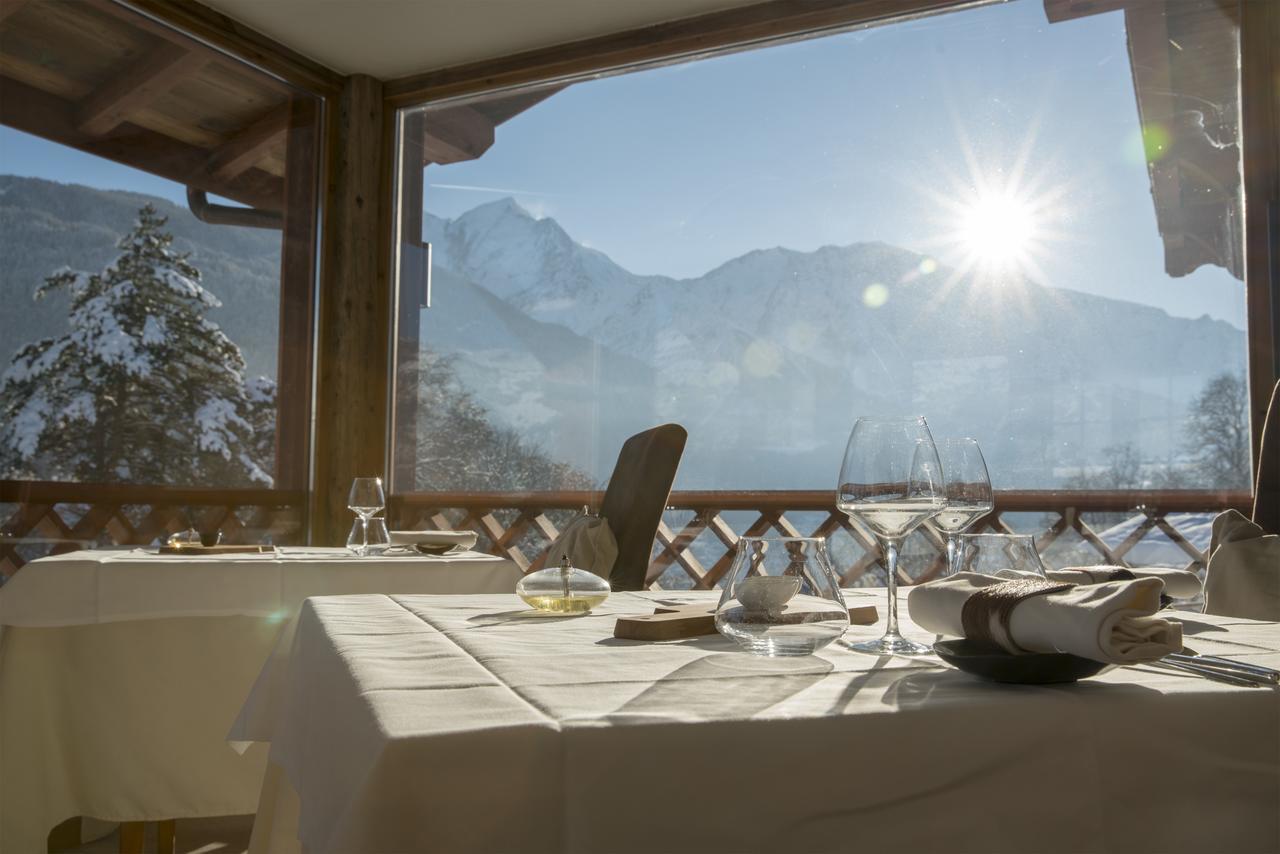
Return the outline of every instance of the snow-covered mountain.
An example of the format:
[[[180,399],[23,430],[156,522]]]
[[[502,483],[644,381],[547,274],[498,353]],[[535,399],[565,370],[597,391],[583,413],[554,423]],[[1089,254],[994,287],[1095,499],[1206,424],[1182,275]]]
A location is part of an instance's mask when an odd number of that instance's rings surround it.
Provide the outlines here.
[[[937,433],[974,435],[982,441],[998,483],[1008,486],[1049,486],[1080,466],[1101,462],[1103,447],[1131,440],[1155,456],[1177,454],[1187,404],[1212,375],[1244,364],[1244,333],[1221,320],[1175,318],[1158,308],[1018,281],[990,289],[928,262],[920,254],[880,243],[856,243],[804,253],[781,248],[755,250],[694,279],[636,275],[576,241],[551,218],[537,219],[508,198],[448,220],[427,215],[425,229],[436,267],[435,307],[423,315],[425,345],[454,353],[463,376],[491,411],[562,458],[604,477],[624,436],[662,420],[678,420],[691,430],[679,485],[687,487],[816,487],[830,482],[852,419],[862,413],[925,412]]]

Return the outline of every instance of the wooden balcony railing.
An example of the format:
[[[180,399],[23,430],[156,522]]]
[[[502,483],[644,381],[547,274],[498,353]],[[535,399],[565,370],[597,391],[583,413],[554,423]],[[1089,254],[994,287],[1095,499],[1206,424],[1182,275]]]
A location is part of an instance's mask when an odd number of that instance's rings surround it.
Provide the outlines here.
[[[870,570],[881,567],[881,552],[869,530],[835,510],[831,491],[679,491],[673,493],[658,533],[647,581],[653,587],[713,588],[728,570],[738,538],[772,532],[784,535],[831,537],[834,560],[846,586],[873,582]],[[998,491],[995,509],[970,530],[1032,534],[1045,561],[1052,566],[1105,563],[1125,566],[1139,545],[1157,538],[1185,569],[1201,570],[1207,560],[1203,538],[1178,529],[1179,514],[1196,514],[1202,536],[1208,515],[1228,508],[1247,509],[1251,496],[1241,492],[1199,491],[1126,492]],[[582,507],[599,505],[600,492],[425,493],[394,496],[389,510],[394,526],[408,528],[468,528],[481,534],[481,549],[513,559],[526,572],[540,568],[560,527]],[[907,583],[929,580],[943,568],[944,539],[936,529],[927,524],[907,542],[899,566],[900,579]],[[1121,536],[1105,529],[1128,522]]]
[[[36,557],[82,548],[115,545],[146,545],[192,525],[202,530],[222,530],[224,543],[301,543],[305,491],[292,490],[176,488],[156,486],[83,484],[56,482],[0,481],[0,576],[6,578]]]
[[[222,529],[225,542],[301,543],[305,492],[294,490],[235,490],[36,482],[0,481],[0,574],[7,578],[36,556],[86,547],[149,544],[192,524],[204,530]],[[973,530],[1030,533],[1049,565],[1140,562],[1141,548],[1157,541],[1187,569],[1202,570],[1206,561],[1204,532],[1210,515],[1226,508],[1247,509],[1251,498],[1247,493],[1198,491],[1122,492],[998,491],[995,510],[976,524]],[[739,537],[774,532],[785,535],[829,537],[837,567],[847,585],[875,583],[882,555],[869,530],[834,510],[831,491],[681,491],[673,493],[656,540],[647,583],[654,587],[713,588],[728,570]],[[598,506],[600,492],[543,492],[423,493],[392,496],[388,514],[394,528],[476,529],[483,550],[513,559],[525,572],[540,568],[558,530],[584,506]],[[943,537],[928,525],[907,541],[899,567],[902,582],[919,582],[933,577],[942,569]]]

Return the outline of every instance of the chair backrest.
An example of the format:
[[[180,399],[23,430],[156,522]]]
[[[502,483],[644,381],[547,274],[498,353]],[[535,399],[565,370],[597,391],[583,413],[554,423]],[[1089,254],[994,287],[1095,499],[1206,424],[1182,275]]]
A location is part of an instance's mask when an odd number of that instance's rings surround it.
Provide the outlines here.
[[[687,438],[687,431],[679,424],[665,424],[634,435],[622,446],[599,510],[617,539],[618,555],[609,578],[612,590],[642,590],[650,561],[653,542],[666,505]]]
[[[1264,425],[1259,457],[1252,520],[1268,534],[1280,534],[1280,381],[1278,381],[1271,397]]]

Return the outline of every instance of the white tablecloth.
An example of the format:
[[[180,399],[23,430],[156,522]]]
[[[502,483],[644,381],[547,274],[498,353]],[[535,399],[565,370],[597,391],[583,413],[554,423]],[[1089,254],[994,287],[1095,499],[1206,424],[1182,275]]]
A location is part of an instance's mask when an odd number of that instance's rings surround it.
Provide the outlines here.
[[[119,821],[252,813],[256,807],[266,758],[262,747],[241,755],[226,744],[226,732],[274,649],[286,651],[297,611],[306,596],[323,593],[475,593],[513,590],[520,573],[512,562],[486,555],[357,559],[342,550],[291,551],[284,554],[178,558],[137,551],[80,551],[31,562],[0,589],[0,825],[0,854],[43,852],[45,834],[58,822],[78,814]]]
[[[1223,852],[1276,851],[1280,837],[1280,690],[1239,688],[1151,667],[1119,668],[1078,684],[1034,687],[989,684],[929,660],[867,656],[831,646],[814,657],[775,660],[749,656],[718,636],[657,644],[612,639],[614,616],[651,610],[654,598],[687,601],[694,594],[616,594],[588,617],[539,618],[512,596],[360,596],[309,599],[300,618],[280,719],[257,737],[271,739],[271,767],[254,831],[254,850],[280,852],[299,835],[309,852],[512,851],[792,851]],[[1280,625],[1185,614],[1187,643],[1212,652],[1280,666]],[[853,627],[847,637],[873,637],[881,628]],[[907,635],[932,640],[908,624]]]

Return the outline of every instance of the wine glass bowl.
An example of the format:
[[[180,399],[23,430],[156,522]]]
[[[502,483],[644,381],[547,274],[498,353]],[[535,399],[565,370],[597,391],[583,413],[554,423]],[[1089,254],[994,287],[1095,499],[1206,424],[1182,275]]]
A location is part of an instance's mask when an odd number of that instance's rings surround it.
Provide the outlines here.
[[[734,560],[729,570],[715,616],[716,629],[748,652],[769,656],[794,656],[811,654],[841,636],[849,625],[848,612],[823,538],[741,537],[737,543]]]
[[[943,474],[944,506],[935,517],[933,524],[946,535],[947,561],[943,576],[951,575],[958,571],[957,537],[979,519],[991,512],[994,507],[994,496],[987,467],[978,443],[973,438],[949,438],[936,443]]]
[[[1018,573],[1046,577],[1046,571],[1031,535],[983,533],[959,536],[955,571],[995,575],[1004,570],[1011,570]]]
[[[854,520],[860,521],[874,533],[884,552],[886,560],[888,599],[887,625],[884,636],[878,640],[849,644],[850,649],[876,654],[929,655],[932,648],[904,639],[898,629],[896,592],[898,549],[901,540],[944,507],[942,473],[936,447],[924,417],[920,416],[859,418],[852,429],[842,463],[837,488],[836,507]]]
[[[369,519],[385,507],[385,495],[380,477],[357,477],[353,481],[348,498],[348,508],[359,517],[361,532],[359,545],[351,545],[357,555],[363,556],[367,554],[369,544],[368,531]]]

